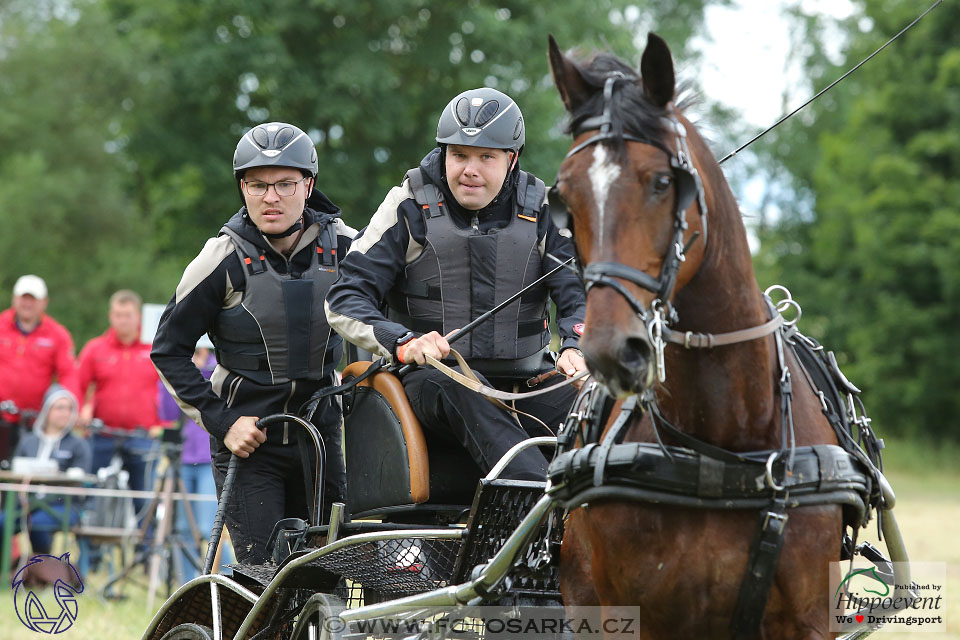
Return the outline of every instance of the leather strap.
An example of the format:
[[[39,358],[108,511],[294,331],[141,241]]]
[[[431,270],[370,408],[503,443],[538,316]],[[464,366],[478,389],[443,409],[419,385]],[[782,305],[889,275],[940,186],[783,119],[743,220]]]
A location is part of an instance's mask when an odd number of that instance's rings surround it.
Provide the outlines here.
[[[785,497],[779,496],[772,501],[769,509],[763,510],[760,515],[759,529],[752,545],[745,574],[742,580],[737,602],[731,622],[731,628],[734,640],[741,640],[754,636],[759,630],[782,550],[785,528],[788,519]]]
[[[483,384],[475,376],[472,378],[453,369],[442,362],[430,356],[425,356],[426,362],[449,377],[455,380],[464,386],[487,397],[502,400],[518,400],[551,392],[563,386],[584,378],[589,375],[589,371],[583,371],[555,385],[534,391],[517,393],[501,391]],[[463,358],[454,348],[450,352],[464,371],[472,371]]]
[[[666,327],[662,329],[664,339],[669,342],[681,345],[687,348],[704,348],[711,349],[718,346],[722,346],[754,340],[768,335],[779,329],[783,323],[783,317],[777,313],[773,318],[764,324],[746,329],[730,332],[717,334],[690,332],[692,331],[683,332],[672,330]]]

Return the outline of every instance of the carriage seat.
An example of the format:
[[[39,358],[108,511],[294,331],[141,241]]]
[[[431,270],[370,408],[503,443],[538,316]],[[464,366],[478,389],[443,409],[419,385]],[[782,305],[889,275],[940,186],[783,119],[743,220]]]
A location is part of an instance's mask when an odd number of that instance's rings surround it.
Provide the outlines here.
[[[425,435],[404,391],[401,381],[391,372],[379,371],[361,382],[344,397],[344,435],[347,477],[347,505],[352,517],[408,511],[418,505],[448,506],[465,509],[470,505],[482,474],[479,468],[459,443]],[[371,363],[367,360],[350,363],[343,371],[344,381],[362,374]]]

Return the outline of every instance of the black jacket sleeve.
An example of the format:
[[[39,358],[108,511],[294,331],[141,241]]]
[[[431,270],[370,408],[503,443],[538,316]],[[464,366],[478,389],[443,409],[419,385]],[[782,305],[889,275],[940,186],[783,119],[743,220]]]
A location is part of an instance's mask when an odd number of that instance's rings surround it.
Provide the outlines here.
[[[556,320],[561,341],[559,349],[576,348],[583,330],[586,305],[585,295],[582,283],[572,268],[564,268],[546,280],[550,295],[556,306]],[[544,273],[551,271],[561,263],[573,257],[575,253],[572,239],[560,235],[549,214],[549,205],[545,204],[541,210],[539,221],[544,225],[543,241],[544,245],[542,269]]]
[[[212,435],[222,440],[229,429],[241,414],[228,408],[192,361],[196,343],[204,333],[211,333],[217,316],[230,296],[235,295],[234,283],[244,280],[240,262],[233,249],[233,243],[226,235],[208,240],[202,251],[186,269],[175,294],[163,312],[154,341],[151,356],[163,382],[184,412]]]
[[[381,306],[387,294],[398,280],[411,255],[422,249],[423,233],[418,244],[411,236],[405,209],[416,206],[405,183],[391,190],[369,223],[354,240],[351,250],[340,264],[340,278],[330,289],[326,302],[327,319],[332,328],[348,341],[374,354],[389,357],[393,355],[397,340],[408,332],[407,328],[386,318],[381,311]]]

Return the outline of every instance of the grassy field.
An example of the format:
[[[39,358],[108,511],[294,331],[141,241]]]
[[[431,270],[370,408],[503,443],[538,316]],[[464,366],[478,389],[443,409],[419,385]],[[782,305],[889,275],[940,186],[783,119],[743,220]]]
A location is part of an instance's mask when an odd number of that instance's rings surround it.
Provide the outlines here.
[[[960,448],[887,441],[886,474],[896,490],[898,501],[895,512],[905,539],[911,560],[947,563],[947,583],[945,595],[947,634],[882,632],[875,635],[878,639],[896,640],[938,638],[960,639],[960,513]],[[97,595],[106,578],[105,574],[95,574],[87,578],[85,592],[81,595],[77,622],[72,628],[60,634],[59,638],[90,638],[120,640],[139,638],[153,614],[163,601],[166,592],[160,591],[151,611],[146,606],[146,590],[144,586],[128,585],[124,590],[129,597],[120,602],[103,602]],[[38,634],[25,628],[16,617],[11,593],[6,591],[0,601],[0,640],[36,640]],[[861,539],[876,541],[875,526],[861,532]],[[40,597],[45,602],[50,599],[47,592]]]

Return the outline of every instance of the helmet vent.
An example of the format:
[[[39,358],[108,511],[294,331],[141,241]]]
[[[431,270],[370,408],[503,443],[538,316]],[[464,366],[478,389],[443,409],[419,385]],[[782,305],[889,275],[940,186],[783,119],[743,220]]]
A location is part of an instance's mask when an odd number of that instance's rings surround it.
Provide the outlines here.
[[[466,98],[461,98],[457,103],[455,113],[456,111],[456,116],[461,125],[465,126],[469,124],[470,109],[469,102]]]
[[[295,131],[290,127],[283,127],[277,134],[275,138],[275,148],[282,149],[295,137]]]
[[[477,115],[476,122],[476,126],[482,127],[489,122],[498,111],[499,107],[498,101],[494,100],[490,100],[481,107]]]
[[[259,147],[263,148],[267,148],[269,145],[269,140],[268,135],[264,128],[260,127],[256,127],[252,132],[251,136],[253,140]]]
[[[521,116],[517,121],[513,135],[513,139],[518,140],[523,133],[523,120]]]

